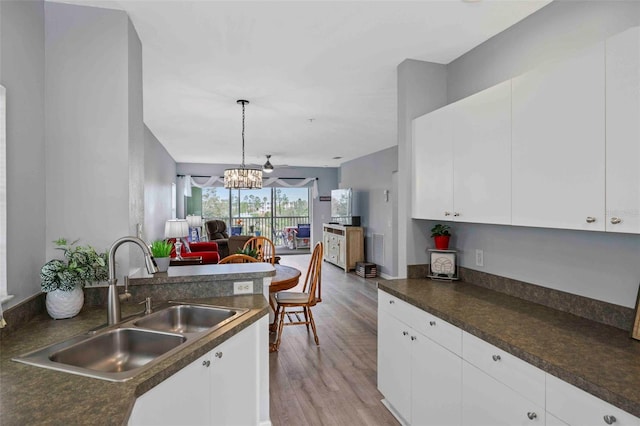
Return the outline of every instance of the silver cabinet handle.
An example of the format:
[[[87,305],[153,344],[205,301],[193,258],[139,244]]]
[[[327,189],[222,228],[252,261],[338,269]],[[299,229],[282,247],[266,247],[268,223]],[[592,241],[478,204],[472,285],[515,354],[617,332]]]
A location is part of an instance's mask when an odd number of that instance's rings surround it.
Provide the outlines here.
[[[210,365],[210,361],[208,360],[204,360],[206,361],[203,361],[202,365],[206,367],[209,367]]]
[[[458,212],[454,212],[454,216],[456,217],[460,216],[460,213]]]
[[[528,411],[527,416],[530,420],[533,420],[537,418],[537,414],[534,412],[529,412]]]
[[[586,222],[588,223],[592,223],[596,222],[596,218],[590,216],[586,218]]]
[[[611,220],[611,224],[618,224],[622,222],[622,219],[618,217],[612,217]]]
[[[408,332],[406,331],[404,331],[402,332],[403,336],[407,336],[408,334]]]
[[[429,324],[431,326],[435,326],[436,324],[436,322],[434,321],[430,321]]]
[[[444,216],[449,216],[452,214],[450,212],[446,211],[444,212]]]
[[[616,422],[618,420],[612,415],[605,415],[603,418],[606,424],[610,425]]]
[[[495,362],[496,360],[496,362],[501,360],[501,356],[499,355],[493,355],[492,358]]]
[[[215,355],[215,357],[220,359],[221,358],[223,357],[223,353],[221,352],[216,352]]]

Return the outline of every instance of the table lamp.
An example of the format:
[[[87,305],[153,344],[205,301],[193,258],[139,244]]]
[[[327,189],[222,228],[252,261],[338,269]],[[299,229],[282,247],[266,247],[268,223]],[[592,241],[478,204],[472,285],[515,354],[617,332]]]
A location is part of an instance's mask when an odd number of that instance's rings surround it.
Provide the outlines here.
[[[190,231],[189,233],[191,242],[198,242],[200,239],[200,228],[202,225],[202,217],[194,215],[187,215],[186,219],[189,225]]]
[[[182,260],[181,253],[182,239],[189,234],[189,225],[186,219],[173,219],[167,221],[165,225],[165,238],[175,238],[176,240],[175,244],[176,260]]]

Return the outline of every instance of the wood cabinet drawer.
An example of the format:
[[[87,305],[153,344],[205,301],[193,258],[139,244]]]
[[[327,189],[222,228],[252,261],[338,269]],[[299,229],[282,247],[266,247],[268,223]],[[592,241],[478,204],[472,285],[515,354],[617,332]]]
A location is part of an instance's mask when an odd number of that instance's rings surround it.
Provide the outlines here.
[[[522,360],[468,333],[463,331],[462,343],[463,347],[463,358],[470,363],[511,388],[536,404],[544,407],[545,399],[545,373],[541,370]]]
[[[455,326],[431,314],[416,308],[413,312],[412,322],[410,325],[416,330],[457,355],[462,356],[462,330]]]
[[[547,411],[572,426],[604,426],[611,424],[618,426],[640,426],[640,419],[550,374],[546,374],[546,390],[547,394],[546,405]]]
[[[398,298],[380,290],[378,292],[378,308],[384,310],[406,324],[410,325],[414,314],[413,310],[418,309],[408,303],[403,301]]]

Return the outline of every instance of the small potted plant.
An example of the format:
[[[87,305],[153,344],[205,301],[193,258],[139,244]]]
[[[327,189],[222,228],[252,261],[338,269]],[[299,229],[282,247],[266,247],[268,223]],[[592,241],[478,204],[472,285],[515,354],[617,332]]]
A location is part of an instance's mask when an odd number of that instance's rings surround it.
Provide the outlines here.
[[[173,244],[165,240],[157,240],[152,242],[150,249],[156,263],[159,272],[166,272],[169,266],[171,258],[170,259],[171,252],[173,248]]]
[[[449,241],[451,235],[449,231],[451,226],[440,224],[436,224],[431,230],[431,235],[434,239],[436,249],[441,250],[447,250],[449,246]]]
[[[55,319],[71,318],[79,313],[84,303],[84,294],[82,289],[86,284],[108,280],[107,252],[99,253],[91,246],[76,246],[77,241],[69,242],[64,237],[54,241],[57,249],[63,251],[63,259],[54,259],[47,262],[41,269],[41,289],[46,294],[46,307],[50,316]]]

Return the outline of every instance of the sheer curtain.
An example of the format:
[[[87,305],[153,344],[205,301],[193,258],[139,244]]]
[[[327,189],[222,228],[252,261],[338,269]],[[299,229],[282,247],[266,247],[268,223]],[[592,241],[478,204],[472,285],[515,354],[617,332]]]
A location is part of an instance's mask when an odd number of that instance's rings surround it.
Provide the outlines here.
[[[292,188],[312,186],[312,198],[316,199],[318,195],[318,190],[317,177],[295,179],[296,182],[289,183],[289,179],[274,177],[263,178],[263,187],[271,187],[275,186]],[[223,186],[224,181],[223,177],[214,176],[202,178],[198,178],[199,182],[196,179],[189,175],[185,175],[184,177],[178,177],[178,187],[184,187],[184,196],[191,197],[191,187],[205,188],[210,187]]]

